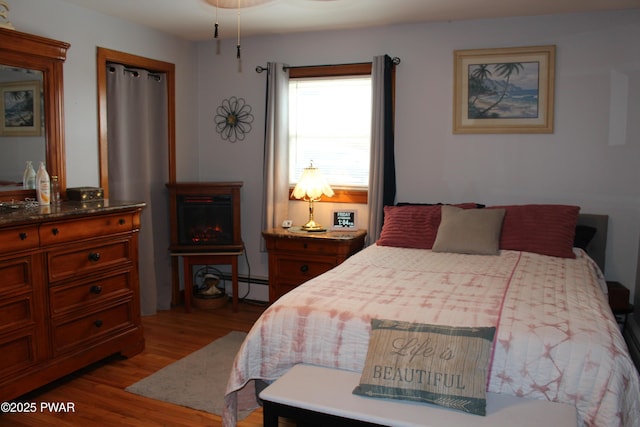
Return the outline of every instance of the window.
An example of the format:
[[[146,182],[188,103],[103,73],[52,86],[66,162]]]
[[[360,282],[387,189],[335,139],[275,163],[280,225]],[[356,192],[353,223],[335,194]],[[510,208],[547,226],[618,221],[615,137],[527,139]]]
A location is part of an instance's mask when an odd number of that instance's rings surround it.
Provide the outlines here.
[[[355,64],[342,66],[290,68],[289,104],[289,120],[290,124],[289,145],[289,167],[290,187],[294,186],[305,167],[309,166],[311,160],[320,169],[336,193],[331,201],[365,203],[369,178],[371,118],[371,64]]]

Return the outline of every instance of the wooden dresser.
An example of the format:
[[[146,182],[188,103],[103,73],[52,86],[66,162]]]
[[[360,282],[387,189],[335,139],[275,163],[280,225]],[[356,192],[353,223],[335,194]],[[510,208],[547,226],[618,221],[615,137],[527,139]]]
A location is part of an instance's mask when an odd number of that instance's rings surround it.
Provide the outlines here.
[[[144,350],[144,339],[140,316],[138,269],[138,234],[143,203],[99,201],[90,203],[67,202],[49,207],[21,207],[17,209],[4,209],[0,213],[0,355],[0,401],[12,399],[85,366],[118,352],[128,357]]]
[[[269,302],[272,303],[280,297],[302,283],[327,271],[343,262],[347,258],[363,248],[366,230],[320,232],[320,233],[281,229],[272,229],[263,232],[269,257]]]

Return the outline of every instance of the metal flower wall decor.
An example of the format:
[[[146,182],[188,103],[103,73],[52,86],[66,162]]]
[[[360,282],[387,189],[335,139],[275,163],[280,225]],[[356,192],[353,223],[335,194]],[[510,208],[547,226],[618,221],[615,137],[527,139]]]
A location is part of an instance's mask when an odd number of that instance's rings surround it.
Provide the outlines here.
[[[219,107],[217,107],[215,119],[216,129],[223,139],[232,142],[240,141],[244,140],[246,134],[250,132],[252,128],[251,124],[255,118],[251,113],[251,106],[248,105],[243,98],[230,97],[229,99],[225,99]]]

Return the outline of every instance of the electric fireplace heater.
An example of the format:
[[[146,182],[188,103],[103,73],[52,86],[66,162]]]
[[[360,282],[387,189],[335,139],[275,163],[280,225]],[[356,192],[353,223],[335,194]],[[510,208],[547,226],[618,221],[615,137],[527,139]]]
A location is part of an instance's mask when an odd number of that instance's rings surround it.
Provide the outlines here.
[[[237,251],[242,249],[240,221],[240,188],[243,183],[235,182],[222,182],[218,183],[179,183],[167,184],[170,194],[171,245],[170,250],[174,252],[214,252]]]

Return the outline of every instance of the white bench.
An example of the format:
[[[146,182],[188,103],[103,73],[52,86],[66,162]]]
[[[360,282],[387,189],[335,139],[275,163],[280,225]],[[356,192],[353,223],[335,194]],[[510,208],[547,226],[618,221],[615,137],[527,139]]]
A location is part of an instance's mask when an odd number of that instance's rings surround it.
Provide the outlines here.
[[[301,421],[314,426],[351,426],[378,425],[398,427],[409,426],[431,427],[478,426],[504,427],[577,426],[576,410],[574,406],[545,401],[525,399],[507,395],[487,393],[487,416],[479,416],[424,403],[363,397],[351,393],[360,380],[360,374],[352,372],[309,365],[300,364],[295,366],[284,375],[261,392],[260,397],[263,401],[264,427],[277,427],[279,416]]]

